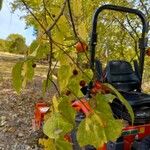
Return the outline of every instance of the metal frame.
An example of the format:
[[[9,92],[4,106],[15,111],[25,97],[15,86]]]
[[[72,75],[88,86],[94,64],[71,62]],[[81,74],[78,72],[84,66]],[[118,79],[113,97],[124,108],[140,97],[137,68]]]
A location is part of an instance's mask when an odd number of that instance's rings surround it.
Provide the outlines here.
[[[97,27],[98,15],[104,10],[112,10],[122,12],[134,14],[138,16],[141,20],[142,24],[142,31],[141,38],[139,40],[140,57],[139,64],[140,80],[140,85],[141,87],[143,73],[144,63],[145,51],[147,44],[147,40],[146,36],[148,31],[148,28],[146,19],[144,15],[141,11],[138,10],[125,7],[118,6],[114,5],[104,5],[100,7],[95,11],[93,18],[92,25],[92,31],[90,41],[90,67],[93,71],[94,70],[95,54],[95,47],[97,43]]]

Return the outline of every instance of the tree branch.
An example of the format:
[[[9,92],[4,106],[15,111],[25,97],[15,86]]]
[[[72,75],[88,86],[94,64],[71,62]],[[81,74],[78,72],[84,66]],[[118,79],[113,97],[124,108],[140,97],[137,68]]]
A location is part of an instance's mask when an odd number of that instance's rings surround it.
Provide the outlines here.
[[[43,0],[43,5],[45,10],[50,18],[54,21],[55,21],[51,14],[47,8],[46,5],[45,0]],[[56,22],[57,29],[58,28],[60,30],[57,24]]]
[[[139,38],[139,36],[136,30],[132,25],[129,19],[128,15],[126,15],[126,18],[129,25],[135,34],[136,34],[137,38]]]
[[[82,69],[78,64],[79,63],[76,63],[74,59],[67,53],[69,52],[67,52],[56,43],[55,42],[54,40],[53,42],[63,53],[67,55],[70,59],[78,68],[83,74],[85,74],[86,77],[90,79],[89,76],[86,75]]]
[[[52,71],[52,59],[53,45],[51,37],[51,33],[49,31],[49,36],[48,37],[49,39],[50,49],[48,57],[48,61],[49,65],[47,76],[46,83],[46,90],[48,86],[48,80],[50,80],[53,84],[55,88],[58,93],[59,96],[60,94],[60,93],[57,86],[54,81],[50,78],[50,74],[52,74],[54,70],[56,65],[54,67]]]
[[[146,13],[146,14],[148,18],[149,14],[148,10],[146,6],[143,2],[144,1],[140,0],[140,2]]]
[[[65,0],[62,7],[60,12],[56,19],[54,20],[53,24],[49,27],[47,28],[45,33],[49,33],[47,32],[51,31],[58,21],[63,14],[64,10],[66,6],[67,0]]]
[[[135,53],[137,54],[138,60],[139,58],[139,57],[137,49],[137,40],[136,39],[131,32],[127,29],[125,25],[121,22],[120,21],[118,18],[114,17],[123,28],[124,29],[125,29],[134,41],[135,45]]]
[[[118,18],[114,17],[117,21],[122,27],[122,28],[126,30],[132,38],[134,40],[136,40],[132,33],[126,28],[126,27]]]
[[[73,18],[70,4],[70,0],[67,0],[68,8],[71,22],[73,30],[74,33],[76,38],[80,41],[80,40],[76,31],[74,22]]]

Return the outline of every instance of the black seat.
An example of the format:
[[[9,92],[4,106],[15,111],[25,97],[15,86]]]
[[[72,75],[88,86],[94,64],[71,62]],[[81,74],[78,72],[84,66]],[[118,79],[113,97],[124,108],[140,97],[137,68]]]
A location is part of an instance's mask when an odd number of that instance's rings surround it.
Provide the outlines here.
[[[150,95],[142,93],[143,92],[138,92],[140,86],[140,81],[138,75],[134,72],[130,63],[129,62],[117,60],[118,61],[110,61],[106,67],[106,82],[110,83],[111,84],[118,89],[121,93],[128,101],[132,107],[135,115],[135,119],[134,123],[137,124],[139,124],[150,123]],[[122,118],[131,122],[131,119],[129,114],[127,110],[123,104],[116,98],[111,105],[112,110],[117,117]]]
[[[132,108],[134,112],[135,120],[134,119],[134,124],[141,124],[150,123],[150,95],[138,92],[134,92],[135,91],[131,92],[121,92],[121,93],[125,98],[126,99],[127,99]],[[119,118],[129,121],[131,124],[131,119],[129,114],[126,108],[120,101],[117,97],[111,104],[111,106],[112,110],[116,117],[117,116]]]
[[[124,91],[131,91],[138,90],[139,88],[139,86],[140,82],[138,77],[135,72],[134,72],[130,63],[126,61],[118,60],[114,61],[110,61],[106,67],[106,82],[110,83],[111,84],[119,90]]]

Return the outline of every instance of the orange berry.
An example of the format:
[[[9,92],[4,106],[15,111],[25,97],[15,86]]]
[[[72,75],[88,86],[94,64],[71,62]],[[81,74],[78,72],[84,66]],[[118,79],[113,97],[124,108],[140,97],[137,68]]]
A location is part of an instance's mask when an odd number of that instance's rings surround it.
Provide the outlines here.
[[[77,42],[75,46],[75,47],[77,51],[77,53],[81,53],[87,51],[88,49],[88,47],[86,43],[82,42]]]

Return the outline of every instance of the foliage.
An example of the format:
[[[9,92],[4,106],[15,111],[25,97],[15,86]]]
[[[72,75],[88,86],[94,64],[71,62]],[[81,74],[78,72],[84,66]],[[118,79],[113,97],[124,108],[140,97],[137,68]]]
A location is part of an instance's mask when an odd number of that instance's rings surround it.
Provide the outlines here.
[[[24,61],[23,61],[16,63],[14,67],[13,66],[12,74],[13,78],[12,83],[13,81],[13,86],[18,93],[20,93],[22,86],[23,88],[25,87],[27,82],[31,80],[32,80],[34,73],[34,68],[32,67],[33,61],[31,60],[26,60]]]
[[[16,34],[11,34],[7,37],[6,41],[6,45],[7,49],[10,53],[14,53],[25,54],[27,53],[27,47],[25,43],[25,39],[22,35]]]
[[[43,129],[44,133],[50,138],[47,140],[42,138],[40,141],[41,145],[43,142],[45,149],[53,147],[57,150],[61,149],[62,147],[67,149],[71,149],[71,144],[64,140],[64,136],[68,133],[71,133],[72,130],[76,128],[75,121],[75,117],[76,111],[71,107],[72,100],[80,100],[80,97],[83,97],[83,95],[80,91],[80,81],[83,80],[87,83],[93,79],[93,73],[89,70],[85,69],[79,70],[72,66],[75,65],[68,62],[68,66],[63,64],[58,70],[58,81],[65,78],[65,82],[59,84],[64,87],[60,91],[60,95],[58,99],[55,95],[52,101],[51,108],[51,112],[49,118],[45,122]],[[80,124],[77,131],[77,138],[80,146],[84,146],[88,144],[92,144],[96,147],[101,147],[105,143],[109,141],[115,141],[121,134],[123,126],[123,122],[120,120],[114,118],[111,111],[109,103],[116,97],[110,94],[108,95],[102,94],[101,92],[93,95],[90,101],[91,110],[95,111],[91,111],[90,115],[85,118]],[[13,69],[13,75],[14,83],[16,87],[16,90],[21,88],[20,86],[23,81],[27,81],[27,79],[31,79],[32,77],[28,77],[29,73],[25,66],[28,62],[32,63],[28,60],[17,64]],[[131,107],[118,93],[113,87],[109,86],[125,105],[129,111],[133,120],[133,113]],[[15,73],[20,74],[20,80],[16,80]],[[71,91],[68,95],[67,91]],[[95,140],[91,140],[91,136],[93,139]]]
[[[0,39],[0,51],[2,51],[6,52],[7,50],[6,41],[2,39]]]
[[[55,142],[55,143],[54,145],[54,140],[48,139],[39,139],[39,142],[40,144],[45,146],[45,150],[63,150],[65,146],[65,148],[66,150],[70,150],[72,146],[71,144],[61,139],[57,139]]]
[[[15,0],[12,6],[14,10],[19,9],[23,11],[28,11],[27,15],[24,16],[27,26],[33,26],[37,32],[37,40],[32,43],[28,52],[28,57],[23,62],[17,63],[13,70],[13,80],[15,89],[19,92],[33,76],[33,69],[31,66],[32,62],[45,58],[48,58],[49,70],[48,68],[47,78],[43,83],[45,92],[50,86],[50,82],[55,86],[57,93],[52,101],[50,117],[46,120],[43,129],[44,133],[48,136],[49,140],[43,139],[39,142],[44,144],[46,149],[55,149],[57,150],[62,148],[67,149],[71,149],[71,146],[68,142],[64,141],[64,136],[73,129],[76,129],[75,122],[75,111],[71,106],[71,101],[81,100],[84,96],[81,91],[80,81],[84,81],[87,86],[91,80],[94,82],[94,74],[93,70],[89,69],[89,53],[86,51],[79,53],[75,50],[75,44],[78,42],[88,43],[91,26],[92,15],[96,7],[105,3],[110,3],[124,6],[144,8],[146,3],[142,6],[134,1],[107,0],[103,1],[91,0],[57,0],[59,1],[51,0],[36,1],[24,0]],[[99,17],[98,26],[98,33],[101,33],[98,37],[97,51],[97,55],[105,64],[108,60],[113,59],[122,58],[127,60],[138,59],[138,49],[137,45],[141,27],[138,19],[132,15],[123,15],[122,13],[118,13],[106,11]],[[84,146],[87,144],[91,144],[98,147],[109,141],[115,141],[120,136],[123,125],[122,121],[114,118],[109,104],[113,101],[115,95],[109,94],[104,94],[100,91],[89,99],[89,104],[92,111],[79,125],[77,129],[77,138],[80,146]],[[131,107],[121,95],[112,86],[107,85],[127,108],[131,116],[132,121],[135,119]],[[16,81],[16,73],[18,74],[20,80]],[[124,55],[127,53],[128,51],[128,55]]]

